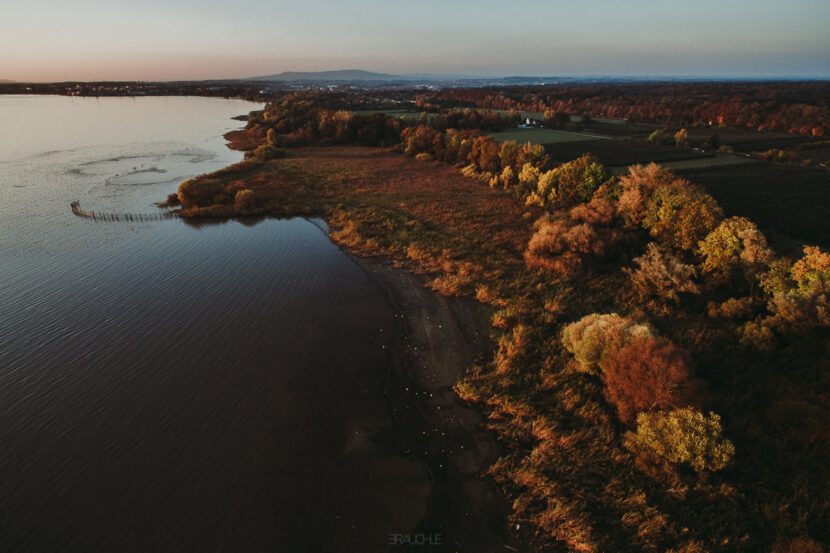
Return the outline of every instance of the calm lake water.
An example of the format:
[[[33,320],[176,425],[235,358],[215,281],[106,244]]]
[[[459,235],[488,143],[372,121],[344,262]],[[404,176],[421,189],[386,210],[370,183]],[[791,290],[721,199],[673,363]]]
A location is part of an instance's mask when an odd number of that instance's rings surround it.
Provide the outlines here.
[[[426,504],[426,476],[419,464],[382,451],[369,437],[389,425],[388,407],[382,392],[393,313],[372,281],[311,222],[303,219],[232,222],[194,226],[178,220],[149,223],[98,223],[72,216],[68,204],[77,198],[85,209],[109,212],[154,212],[153,204],[175,190],[179,180],[235,162],[242,156],[225,148],[222,134],[243,124],[229,119],[257,107],[247,102],[200,98],[88,99],[0,96],[0,551],[156,552],[167,551],[361,551],[386,542],[389,532],[409,532]]]

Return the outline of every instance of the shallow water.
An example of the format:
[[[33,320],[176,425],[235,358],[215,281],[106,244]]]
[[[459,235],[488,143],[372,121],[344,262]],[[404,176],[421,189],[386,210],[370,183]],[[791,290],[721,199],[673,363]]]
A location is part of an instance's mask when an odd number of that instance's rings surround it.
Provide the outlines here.
[[[369,438],[390,424],[383,386],[393,314],[373,282],[311,222],[303,219],[232,222],[195,226],[176,219],[150,223],[98,223],[71,215],[69,202],[78,199],[84,208],[109,212],[149,212],[186,177],[216,169],[241,157],[225,148],[221,134],[242,124],[229,118],[256,108],[247,102],[199,98],[86,99],[0,96],[0,551],[220,551],[363,550],[384,543],[389,533],[410,531],[426,501],[425,473],[418,464],[382,451]]]

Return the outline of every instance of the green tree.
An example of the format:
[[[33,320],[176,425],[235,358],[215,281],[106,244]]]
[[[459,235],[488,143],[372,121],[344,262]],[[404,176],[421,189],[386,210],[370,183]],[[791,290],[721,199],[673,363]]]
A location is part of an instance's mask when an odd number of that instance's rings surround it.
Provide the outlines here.
[[[610,179],[610,175],[594,155],[590,154],[585,154],[574,160],[563,164],[557,168],[555,176],[557,184],[557,202],[563,206],[569,206],[589,201],[597,189]]]

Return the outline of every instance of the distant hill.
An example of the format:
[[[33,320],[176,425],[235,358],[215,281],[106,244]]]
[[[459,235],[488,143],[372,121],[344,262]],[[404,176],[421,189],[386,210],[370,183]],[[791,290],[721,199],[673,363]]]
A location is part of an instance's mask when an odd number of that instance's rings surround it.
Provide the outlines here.
[[[254,77],[249,80],[258,81],[302,81],[311,82],[334,81],[400,81],[409,80],[408,78],[396,75],[378,73],[361,70],[350,69],[348,70],[341,70],[310,72],[286,72],[270,75]]]
[[[12,80],[7,79],[0,79],[0,84],[11,84],[17,82]]]

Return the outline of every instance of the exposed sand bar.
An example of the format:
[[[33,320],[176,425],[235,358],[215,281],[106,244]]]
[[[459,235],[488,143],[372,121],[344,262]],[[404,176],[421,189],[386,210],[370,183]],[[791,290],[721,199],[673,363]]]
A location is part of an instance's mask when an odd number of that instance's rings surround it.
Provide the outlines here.
[[[489,326],[486,308],[471,298],[447,298],[425,287],[426,278],[406,272],[379,258],[355,258],[387,296],[397,316],[387,391],[391,408],[399,432],[405,441],[415,444],[411,453],[427,465],[431,478],[430,500],[422,527],[423,532],[442,532],[445,545],[459,545],[462,551],[505,551],[505,519],[510,507],[500,492],[479,476],[498,458],[499,448],[494,438],[484,427],[484,420],[479,411],[463,404],[451,388],[458,378],[491,347],[487,332]]]

